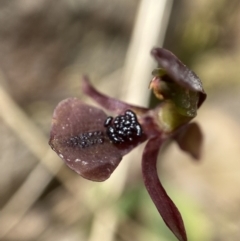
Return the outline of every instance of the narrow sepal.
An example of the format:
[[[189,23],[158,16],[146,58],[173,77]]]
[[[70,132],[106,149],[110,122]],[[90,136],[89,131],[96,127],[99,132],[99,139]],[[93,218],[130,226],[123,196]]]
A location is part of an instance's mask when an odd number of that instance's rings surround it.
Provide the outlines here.
[[[157,159],[158,153],[163,141],[162,141],[161,137],[155,137],[157,138],[150,139],[147,144],[144,151],[142,161],[142,170],[143,178],[146,188],[158,211],[166,224],[173,233],[178,239],[180,241],[187,241],[186,233],[183,221],[180,213],[175,205],[166,192],[161,183],[158,177],[157,169],[156,164],[157,166]]]
[[[137,106],[128,104],[128,103],[122,101],[105,95],[96,90],[91,84],[88,78],[89,77],[84,76],[82,82],[82,88],[83,92],[97,102],[97,104],[101,106],[105,109],[112,112],[117,114],[121,114],[127,110],[130,109],[133,111],[137,114],[141,114],[145,113],[150,109],[146,108]]]

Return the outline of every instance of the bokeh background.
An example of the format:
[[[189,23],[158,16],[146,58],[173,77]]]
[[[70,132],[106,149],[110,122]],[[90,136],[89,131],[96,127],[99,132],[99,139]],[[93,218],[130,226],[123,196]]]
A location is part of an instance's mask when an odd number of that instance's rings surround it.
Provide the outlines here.
[[[151,73],[154,63],[149,54],[152,46],[163,46],[173,52],[200,76],[209,97],[200,110],[197,118],[205,137],[201,162],[196,162],[179,150],[174,142],[163,149],[158,162],[159,175],[167,191],[181,211],[190,241],[240,241],[240,60],[240,0],[121,0],[35,0],[0,0],[0,240],[9,241],[97,241],[101,240],[108,241],[172,241],[177,240],[165,226],[145,190],[141,176],[141,155],[144,144],[125,157],[110,179],[103,183],[97,183],[85,180],[67,168],[62,161],[48,146],[48,142],[52,113],[58,102],[67,97],[74,96],[93,103],[81,93],[81,75],[87,74],[98,89],[107,94],[137,104],[149,106],[150,93],[147,87],[151,78]]]

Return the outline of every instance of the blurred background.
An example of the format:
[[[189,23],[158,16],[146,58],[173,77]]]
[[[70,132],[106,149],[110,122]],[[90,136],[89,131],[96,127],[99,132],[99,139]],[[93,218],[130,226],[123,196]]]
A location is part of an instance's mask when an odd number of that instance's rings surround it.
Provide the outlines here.
[[[135,104],[149,106],[150,92],[148,88],[154,63],[149,53],[153,46],[162,46],[170,50],[192,69],[196,72],[203,82],[208,98],[200,110],[197,118],[205,137],[201,162],[196,162],[183,152],[173,143],[161,152],[158,163],[159,175],[167,191],[182,214],[190,241],[240,241],[240,67],[240,0],[181,0],[90,0],[24,0],[12,1],[0,0],[0,208],[0,240],[9,241],[48,241],[52,240],[67,241],[146,241],[172,241],[177,240],[165,226],[145,190],[141,176],[141,155],[144,144],[125,157],[120,165],[108,180],[102,183],[97,183],[85,180],[66,167],[61,160],[48,146],[48,141],[53,111],[58,102],[65,98],[73,96],[84,99],[89,103],[94,103],[81,94],[81,76],[86,73],[98,89],[107,94]]]

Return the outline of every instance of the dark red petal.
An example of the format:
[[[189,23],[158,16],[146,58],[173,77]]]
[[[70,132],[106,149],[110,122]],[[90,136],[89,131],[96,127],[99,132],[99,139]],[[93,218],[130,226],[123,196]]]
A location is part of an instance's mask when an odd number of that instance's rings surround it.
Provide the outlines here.
[[[87,95],[93,99],[100,105],[107,110],[108,110],[117,114],[121,114],[127,110],[130,109],[136,113],[137,114],[145,113],[149,110],[147,108],[131,105],[129,104],[114,98],[110,97],[107,96],[97,91],[91,84],[86,76],[84,76],[83,79],[82,84],[83,92]]]
[[[130,141],[119,144],[113,144],[106,133],[106,128],[104,125],[107,116],[101,109],[91,106],[85,104],[78,99],[74,98],[70,98],[60,102],[54,111],[49,143],[52,148],[65,162],[73,170],[85,178],[95,181],[103,181],[107,179],[115,169],[117,167],[123,156],[129,152],[138,145],[146,140],[146,136],[144,133]]]
[[[203,135],[199,126],[197,123],[190,123],[179,131],[175,136],[174,138],[177,142],[180,148],[184,151],[190,154],[193,158],[198,159],[200,159],[201,152],[203,140]]]
[[[142,170],[144,182],[147,190],[155,205],[163,219],[166,224],[178,239],[180,241],[187,241],[186,233],[181,215],[175,205],[167,194],[160,182],[158,177],[156,165],[157,163],[157,158],[159,150],[162,144],[162,140],[160,136],[149,140],[146,146],[143,154],[142,165]]]
[[[104,122],[107,117],[103,111],[97,108],[85,104],[75,98],[69,98],[59,103],[54,112],[53,117],[49,143],[54,151],[61,157],[70,168],[85,178],[95,181],[103,181],[108,178],[118,165],[122,158],[121,151],[108,140],[105,134]],[[103,144],[93,144],[86,147],[81,147],[80,135],[91,133],[95,132],[101,133],[103,134],[92,138],[92,140],[99,141],[99,139],[103,138]],[[70,138],[76,138],[76,141],[74,141]]]
[[[172,79],[174,81],[178,84],[190,90],[194,91],[199,92],[200,96],[200,97],[198,105],[199,108],[206,98],[206,94],[202,86],[202,85],[201,81],[197,75],[183,64],[174,54],[167,50],[162,48],[156,48],[152,49],[151,53],[154,57],[158,63],[160,67],[162,67]]]

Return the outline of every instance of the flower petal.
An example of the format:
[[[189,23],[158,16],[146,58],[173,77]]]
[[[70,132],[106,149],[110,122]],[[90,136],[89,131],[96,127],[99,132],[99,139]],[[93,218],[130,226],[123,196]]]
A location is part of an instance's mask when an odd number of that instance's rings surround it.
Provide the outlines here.
[[[95,181],[102,181],[108,178],[118,165],[122,158],[121,152],[108,140],[106,138],[104,133],[105,131],[103,123],[107,117],[103,111],[94,107],[86,105],[76,98],[69,98],[59,103],[54,112],[49,144],[65,162],[73,170],[85,178]],[[89,139],[84,142],[85,135],[93,135]],[[97,142],[94,144],[90,144],[93,142]]]
[[[193,158],[198,159],[200,159],[201,152],[203,139],[203,135],[199,126],[197,123],[190,123],[183,128],[179,130],[179,131],[175,136],[174,138],[177,142],[180,148],[184,151],[190,154]]]
[[[143,154],[142,165],[142,170],[144,182],[150,196],[163,219],[166,224],[178,239],[180,241],[187,241],[186,233],[181,215],[175,205],[167,194],[160,182],[158,177],[156,165],[159,148],[162,144],[163,141],[160,136],[149,140],[146,146]]]
[[[166,72],[171,78],[174,81],[181,86],[193,91],[199,92],[200,96],[198,104],[199,108],[206,98],[206,94],[202,86],[201,80],[199,78],[195,73],[186,67],[174,54],[167,50],[162,48],[155,48],[153,49],[152,49],[151,53],[154,57],[158,63]]]
[[[70,168],[85,178],[94,181],[103,181],[107,179],[119,164],[122,158],[122,156],[126,154],[139,144],[146,140],[146,136],[144,135],[136,138],[130,142],[118,144],[113,144],[110,140],[106,132],[106,127],[104,126],[107,116],[102,110],[85,104],[78,99],[74,98],[69,98],[60,102],[54,111],[49,143],[52,148],[65,162]]]
[[[87,95],[93,99],[100,105],[107,110],[108,110],[117,114],[121,114],[127,110],[129,109],[133,110],[136,114],[141,114],[146,113],[149,109],[142,107],[132,105],[111,97],[109,97],[97,91],[91,84],[86,76],[83,77],[82,86],[83,92]]]

